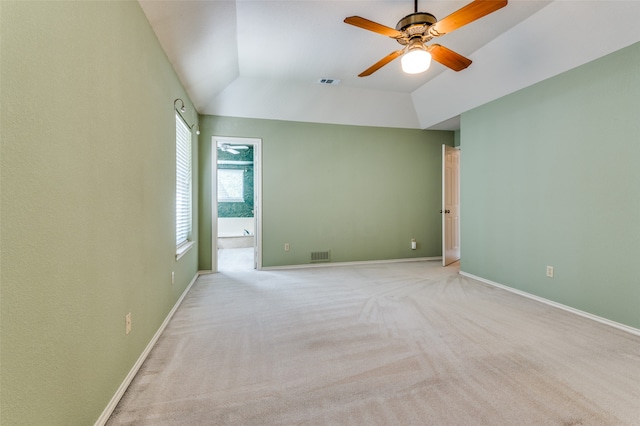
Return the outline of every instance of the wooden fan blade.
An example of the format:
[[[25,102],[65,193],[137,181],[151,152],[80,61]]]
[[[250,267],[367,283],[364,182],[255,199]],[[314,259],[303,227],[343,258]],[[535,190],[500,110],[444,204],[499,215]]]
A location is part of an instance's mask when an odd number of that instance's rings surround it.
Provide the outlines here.
[[[468,67],[472,62],[471,60],[445,47],[438,44],[433,44],[427,47],[427,51],[432,55],[432,59],[446,66],[455,71],[460,71]]]
[[[476,0],[471,3],[454,12],[436,23],[429,28],[429,34],[435,37],[444,35],[487,15],[507,5],[508,0]]]
[[[389,37],[396,38],[402,37],[403,33],[392,28],[377,23],[358,16],[344,18],[344,22],[351,25],[381,34]]]
[[[376,63],[358,75],[359,77],[363,77],[368,76],[372,74],[385,65],[403,54],[404,50],[400,48],[400,50],[393,52],[380,60]]]

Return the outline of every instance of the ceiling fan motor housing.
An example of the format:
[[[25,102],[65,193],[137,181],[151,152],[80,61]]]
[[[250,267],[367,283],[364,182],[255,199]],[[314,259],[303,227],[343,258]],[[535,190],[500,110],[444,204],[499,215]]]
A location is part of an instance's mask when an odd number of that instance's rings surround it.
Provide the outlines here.
[[[408,35],[411,36],[411,32],[409,28],[414,25],[423,26],[429,27],[437,22],[437,20],[435,16],[429,13],[418,12],[406,16],[399,21],[396,26],[396,30],[401,31],[407,30]]]

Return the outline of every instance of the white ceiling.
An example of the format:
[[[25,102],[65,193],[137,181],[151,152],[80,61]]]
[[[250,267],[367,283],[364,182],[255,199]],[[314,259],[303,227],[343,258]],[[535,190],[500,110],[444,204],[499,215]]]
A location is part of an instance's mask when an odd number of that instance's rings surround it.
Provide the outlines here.
[[[357,15],[390,27],[413,10],[413,0],[366,0],[138,0],[161,44],[200,114],[358,125],[451,130],[459,127],[459,114],[497,98],[640,41],[640,1],[599,0],[595,1],[573,0],[538,1],[534,0],[510,0],[506,7],[434,41],[474,60],[469,68],[457,73],[434,62],[427,72],[413,76],[402,73],[399,58],[368,77],[356,77],[359,73],[400,46],[393,39],[343,23],[345,17]],[[418,10],[443,18],[471,1],[446,0],[419,0]],[[338,86],[317,85],[319,78],[341,79]]]

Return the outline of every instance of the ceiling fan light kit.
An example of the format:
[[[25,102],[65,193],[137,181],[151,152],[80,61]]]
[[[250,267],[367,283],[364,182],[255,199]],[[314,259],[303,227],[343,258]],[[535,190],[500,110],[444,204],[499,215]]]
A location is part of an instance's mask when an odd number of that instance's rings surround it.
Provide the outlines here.
[[[394,29],[358,16],[352,16],[345,19],[345,23],[395,39],[404,48],[389,54],[361,73],[358,77],[364,77],[372,74],[397,57],[402,56],[401,63],[404,73],[415,74],[426,71],[429,67],[432,59],[455,71],[460,71],[468,67],[472,61],[457,53],[439,44],[426,45],[435,37],[440,37],[493,12],[507,5],[508,0],[475,0],[439,21],[431,13],[417,12],[417,0],[414,0],[415,13],[406,16],[399,21]]]
[[[421,73],[427,70],[430,66],[432,57],[431,58],[431,54],[422,48],[411,49],[401,57],[401,66],[404,73],[411,74],[416,74]]]

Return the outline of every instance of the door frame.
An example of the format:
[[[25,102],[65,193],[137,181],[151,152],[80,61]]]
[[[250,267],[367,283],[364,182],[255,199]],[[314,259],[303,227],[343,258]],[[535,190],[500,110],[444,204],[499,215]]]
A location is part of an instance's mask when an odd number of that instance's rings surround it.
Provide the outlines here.
[[[238,145],[253,145],[254,175],[254,219],[255,223],[254,238],[254,268],[258,270],[262,270],[262,139],[258,138],[230,137],[213,135],[211,139],[211,158],[212,162],[211,173],[211,185],[212,231],[211,235],[212,261],[211,268],[214,273],[218,273],[218,210],[217,181],[218,169],[217,162],[218,158],[217,151],[217,147],[219,143],[226,143]]]

